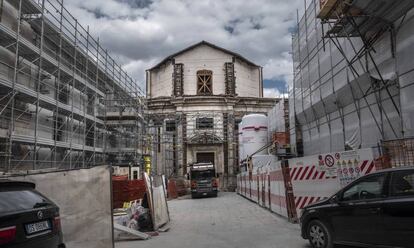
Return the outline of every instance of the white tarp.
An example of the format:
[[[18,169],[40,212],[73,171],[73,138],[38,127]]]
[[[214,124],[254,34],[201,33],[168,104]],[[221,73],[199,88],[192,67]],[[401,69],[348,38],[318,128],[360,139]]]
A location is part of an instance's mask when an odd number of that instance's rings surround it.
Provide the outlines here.
[[[113,248],[112,223],[110,169],[105,166],[93,167],[95,168],[37,174],[9,178],[12,180],[22,180],[36,183],[36,189],[56,203],[60,208],[60,212],[64,241],[67,248]]]

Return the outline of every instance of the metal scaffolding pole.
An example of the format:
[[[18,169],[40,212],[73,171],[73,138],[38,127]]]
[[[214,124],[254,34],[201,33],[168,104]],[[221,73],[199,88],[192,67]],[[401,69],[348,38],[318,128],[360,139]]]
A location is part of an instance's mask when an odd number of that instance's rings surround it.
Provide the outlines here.
[[[8,164],[6,171],[9,171],[11,167],[12,159],[12,154],[13,136],[15,127],[14,120],[15,99],[15,95],[16,89],[15,89],[17,81],[17,69],[19,65],[19,47],[20,33],[21,15],[22,1],[24,0],[19,0],[18,17],[17,29],[16,36],[16,41],[15,60],[13,77],[12,86],[12,94],[11,111],[11,115],[9,133],[9,145],[8,149],[9,149],[8,157],[9,155]],[[2,11],[3,13],[3,8]]]
[[[61,0],[60,18],[59,27],[59,51],[58,62],[57,77],[55,77],[55,85],[56,99],[55,120],[55,128],[54,137],[55,135],[54,142],[54,156],[53,163],[56,168],[57,154],[57,143],[60,126],[59,121],[59,107],[58,109],[60,90],[61,74],[60,65],[61,67],[62,53],[62,40],[63,32],[62,34],[63,22],[63,0]]]
[[[36,93],[37,95],[37,99],[39,99],[40,90],[40,86],[43,79],[42,78],[42,65],[43,57],[44,33],[44,18],[45,4],[45,0],[42,0],[41,9],[41,23],[40,42],[40,46],[38,70],[37,87]],[[34,151],[33,170],[35,170],[38,157],[38,137],[39,113],[40,109],[39,105],[39,101],[37,101],[36,104],[36,114],[35,119],[36,117],[34,137],[35,135]]]

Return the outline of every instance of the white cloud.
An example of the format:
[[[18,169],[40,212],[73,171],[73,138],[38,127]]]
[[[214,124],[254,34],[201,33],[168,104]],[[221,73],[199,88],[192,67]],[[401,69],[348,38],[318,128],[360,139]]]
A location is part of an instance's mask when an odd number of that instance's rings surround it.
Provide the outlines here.
[[[65,0],[66,8],[85,26],[89,25],[91,31],[95,36],[99,36],[101,44],[110,51],[112,56],[119,61],[132,77],[139,81],[141,86],[144,85],[145,71],[164,57],[184,48],[189,45],[205,40],[241,54],[256,63],[264,66],[264,79],[282,79],[289,82],[292,77],[292,65],[290,53],[291,47],[291,35],[289,30],[296,26],[296,8],[303,8],[303,0],[258,0],[252,1],[230,0],[106,0]]]
[[[270,57],[264,66],[264,78],[267,79],[281,79],[288,83],[289,84],[292,82],[293,78],[293,71],[291,54],[287,51],[282,53],[279,57]]]
[[[264,97],[273,98],[288,98],[288,94],[286,93],[281,93],[278,89],[274,88],[264,88],[263,91]]]

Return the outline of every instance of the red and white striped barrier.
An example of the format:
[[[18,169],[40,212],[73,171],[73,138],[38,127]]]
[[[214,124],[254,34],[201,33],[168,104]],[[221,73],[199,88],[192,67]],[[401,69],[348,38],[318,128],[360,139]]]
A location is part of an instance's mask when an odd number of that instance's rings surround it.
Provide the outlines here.
[[[281,165],[281,161],[272,161],[270,168],[269,176],[270,184],[270,207],[269,205],[270,210],[283,216],[288,217],[286,193],[285,184]],[[277,159],[276,157],[273,158]]]
[[[283,216],[288,217],[286,199],[286,192],[282,170],[280,161],[278,161],[276,156],[270,155],[257,155],[252,158],[253,169],[252,170],[251,180],[249,180],[249,172],[243,172],[238,175],[238,193],[243,196],[274,212]]]
[[[312,203],[316,202],[331,196],[337,191],[359,177],[376,171],[374,160],[376,157],[373,149],[362,149],[358,150],[330,153],[290,159],[288,160],[289,170],[288,174],[286,166],[284,175],[281,164],[276,156],[270,155],[257,155],[253,156],[252,161],[253,167],[251,173],[247,172],[241,172],[237,178],[238,193],[243,196],[276,213],[289,218],[300,216],[300,210]],[[286,187],[290,187],[292,184],[293,196],[290,192],[288,198],[286,195]]]
[[[248,173],[246,172],[241,172],[238,176],[238,193],[243,196],[248,197],[249,192],[250,190],[248,185],[249,185],[248,177]]]
[[[289,159],[288,161],[290,170],[290,174],[293,190],[295,200],[295,204],[298,216],[303,208],[310,204],[331,196],[337,191],[359,177],[375,171],[374,160],[374,154],[373,149],[361,149],[351,151],[339,152]]]

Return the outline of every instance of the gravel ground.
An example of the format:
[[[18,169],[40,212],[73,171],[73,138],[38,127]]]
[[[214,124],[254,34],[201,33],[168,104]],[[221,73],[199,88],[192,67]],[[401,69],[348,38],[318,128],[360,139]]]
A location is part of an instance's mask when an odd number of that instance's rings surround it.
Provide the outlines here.
[[[144,248],[184,248],[188,247],[197,248],[252,248],[306,248],[310,247],[307,242],[300,237],[299,225],[289,223],[283,218],[272,213],[234,193],[219,193],[218,198],[212,198],[192,199],[188,197],[169,201],[169,208],[172,221],[170,222],[171,229],[167,232],[146,241],[126,241],[116,243],[116,248],[131,248],[135,247]]]

